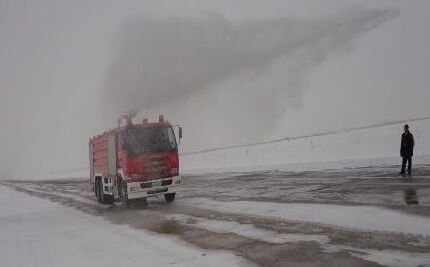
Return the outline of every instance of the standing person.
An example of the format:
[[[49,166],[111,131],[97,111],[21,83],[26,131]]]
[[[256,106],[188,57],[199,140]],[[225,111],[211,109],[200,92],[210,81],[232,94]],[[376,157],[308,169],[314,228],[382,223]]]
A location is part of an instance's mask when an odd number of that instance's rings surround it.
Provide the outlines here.
[[[413,136],[409,131],[409,127],[408,125],[404,125],[404,132],[402,135],[401,139],[401,143],[400,154],[403,159],[402,162],[402,166],[400,174],[405,174],[406,163],[408,163],[408,174],[411,174],[412,164],[412,160],[414,144],[414,140]]]

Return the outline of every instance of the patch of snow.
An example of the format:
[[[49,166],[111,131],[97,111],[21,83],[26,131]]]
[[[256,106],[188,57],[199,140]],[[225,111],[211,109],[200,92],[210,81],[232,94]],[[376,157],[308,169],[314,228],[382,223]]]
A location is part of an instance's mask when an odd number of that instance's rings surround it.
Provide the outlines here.
[[[349,246],[331,244],[328,237],[323,235],[291,234],[280,233],[260,228],[250,224],[242,224],[234,221],[214,220],[198,217],[179,214],[170,215],[170,217],[181,223],[213,232],[220,233],[232,233],[249,238],[263,241],[269,243],[281,244],[283,243],[306,242],[317,242],[324,253],[335,253],[343,251],[348,252],[351,256],[380,264],[385,266],[402,267],[430,266],[430,253],[418,253],[395,250],[390,250],[362,249]]]
[[[188,224],[193,226],[199,228],[218,233],[233,233],[253,239],[259,240],[270,243],[276,243],[280,244],[284,243],[303,242],[315,242],[321,244],[325,244],[329,242],[329,238],[323,235],[279,233],[274,231],[267,230],[256,227],[251,224],[244,224],[233,221],[213,220],[180,214],[176,214],[172,216],[172,218],[184,224]]]
[[[360,249],[347,246],[335,246],[340,250],[348,251],[351,256],[369,261],[375,262],[384,266],[397,267],[407,267],[426,266],[430,266],[430,254],[422,253],[405,252],[396,250],[387,250],[365,249]]]
[[[143,230],[136,230],[124,225],[116,225],[97,217],[35,197],[19,193],[0,185],[0,255],[2,266],[74,266],[169,266],[239,266],[248,265],[247,261],[237,256],[227,252],[214,252],[197,248],[170,236],[156,234]]]
[[[222,202],[203,198],[181,199],[182,204],[201,207],[208,209],[226,213],[235,213],[248,214],[254,216],[274,217],[291,220],[313,222],[367,231],[385,231],[430,236],[430,218],[422,216],[414,215],[378,207],[366,206],[355,206],[324,204],[294,203],[285,203],[242,201]]]

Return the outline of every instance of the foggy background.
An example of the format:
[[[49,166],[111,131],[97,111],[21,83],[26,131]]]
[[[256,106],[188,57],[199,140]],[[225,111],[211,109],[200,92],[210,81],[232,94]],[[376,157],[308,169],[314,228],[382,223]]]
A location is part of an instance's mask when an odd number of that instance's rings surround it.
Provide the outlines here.
[[[429,34],[430,20],[426,13],[430,5],[427,1],[238,1],[47,1],[0,1],[0,79],[1,139],[0,179],[42,177],[46,175],[60,175],[63,171],[86,168],[88,159],[88,138],[108,128],[113,128],[120,113],[131,108],[142,108],[140,116],[154,118],[162,112],[172,123],[183,125],[185,136],[181,148],[184,153],[219,146],[249,143],[292,135],[303,135],[350,127],[355,127],[395,120],[405,120],[430,115],[428,106],[430,74]]]

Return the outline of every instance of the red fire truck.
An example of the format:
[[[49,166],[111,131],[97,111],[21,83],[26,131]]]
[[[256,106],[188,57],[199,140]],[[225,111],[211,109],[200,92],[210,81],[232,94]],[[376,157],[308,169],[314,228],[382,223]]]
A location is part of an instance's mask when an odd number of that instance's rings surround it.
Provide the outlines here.
[[[179,174],[179,166],[178,147],[173,126],[160,114],[158,122],[149,122],[145,118],[142,123],[136,124],[132,122],[133,116],[125,115],[126,124],[121,126],[119,121],[117,128],[91,138],[89,142],[90,176],[96,198],[100,203],[113,204],[115,200],[121,201],[125,206],[134,205],[147,205],[147,197],[164,195],[165,201],[170,202],[175,200],[176,189],[181,183],[181,178]],[[182,137],[182,128],[178,126],[179,141]]]

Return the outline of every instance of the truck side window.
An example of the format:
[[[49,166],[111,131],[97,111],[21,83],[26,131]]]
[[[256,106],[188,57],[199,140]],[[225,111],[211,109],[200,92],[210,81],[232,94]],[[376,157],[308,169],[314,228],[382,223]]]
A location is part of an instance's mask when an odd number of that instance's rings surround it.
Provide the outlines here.
[[[176,140],[174,132],[172,128],[166,128],[166,132],[167,138],[169,145],[172,149],[175,149],[177,147]]]

